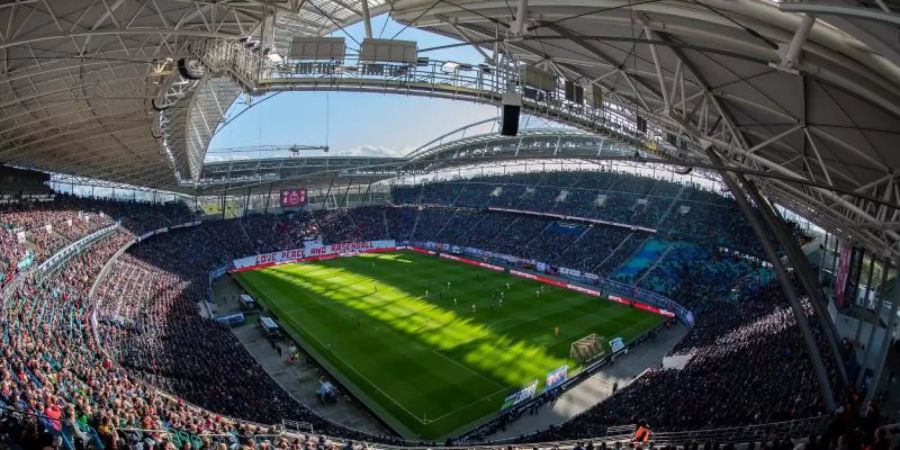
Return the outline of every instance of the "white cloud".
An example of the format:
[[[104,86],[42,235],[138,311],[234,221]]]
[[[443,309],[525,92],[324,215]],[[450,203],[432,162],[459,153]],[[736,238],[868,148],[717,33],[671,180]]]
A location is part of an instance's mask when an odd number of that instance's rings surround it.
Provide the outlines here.
[[[363,156],[386,157],[397,157],[404,156],[414,149],[410,147],[406,147],[399,149],[389,147],[380,145],[362,145],[346,149],[336,150],[332,149],[332,155],[337,156]]]
[[[359,146],[343,149],[331,149],[328,155],[334,157],[346,156],[367,157],[401,157],[406,155],[416,148],[408,146],[401,148],[395,148],[379,145],[361,145]],[[207,153],[204,163],[208,163],[230,161],[249,160],[263,158],[288,158],[298,156],[287,151],[267,152],[263,153],[255,152],[217,152],[213,150]],[[302,157],[322,157],[326,155],[323,151],[302,151],[299,156]]]

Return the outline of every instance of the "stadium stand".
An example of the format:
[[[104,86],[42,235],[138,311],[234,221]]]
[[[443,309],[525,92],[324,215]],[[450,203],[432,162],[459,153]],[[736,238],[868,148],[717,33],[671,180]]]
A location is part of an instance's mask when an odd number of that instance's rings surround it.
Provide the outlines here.
[[[706,237],[728,235],[715,227],[717,215],[698,213],[706,208],[732,208],[728,200],[656,181],[647,186],[629,176],[548,173],[448,182],[396,189],[395,203],[421,206],[379,206],[273,215],[252,215],[239,220],[214,221],[157,235],[132,247],[111,265],[92,298],[89,294],[101,269],[118,250],[146,231],[192,220],[184,207],[60,198],[50,206],[11,209],[4,222],[14,227],[38,231],[45,223],[65,228],[70,220],[85,221],[58,234],[71,243],[117,218],[122,226],[44,278],[26,270],[10,279],[4,289],[2,319],[4,345],[0,383],[2,429],[8,441],[28,450],[48,444],[60,448],[192,448],[357,448],[361,445],[324,436],[398,444],[397,437],[365,435],[323,420],[282,392],[228,331],[201,314],[199,305],[205,302],[208,272],[238,256],[299,246],[306,239],[339,242],[381,238],[431,240],[515,253],[556,264],[612,273],[649,242],[643,234],[626,228],[597,225],[570,226],[554,219],[479,210],[493,204],[536,211],[555,211],[626,222],[631,219],[670,226],[668,236],[698,239],[667,241],[665,256],[644,270],[643,285],[678,300],[698,313],[698,323],[672,353],[692,357],[682,370],[653,369],[605,402],[564,425],[526,437],[529,442],[596,438],[586,442],[605,446],[623,438],[599,439],[612,426],[644,419],[660,431],[755,425],[814,417],[823,413],[823,403],[812,381],[811,368],[784,297],[762,266],[739,251],[701,244]],[[877,407],[860,408],[849,391],[841,400],[846,405],[825,428],[809,426],[816,435],[807,448],[834,448],[840,440],[848,449],[885,441]],[[705,222],[687,230],[680,221],[665,221],[674,204],[634,211],[626,207],[601,208],[553,201],[560,187],[592,189],[584,198],[619,195],[625,204],[645,194],[658,193],[669,202],[692,201],[692,222]],[[286,433],[269,426],[287,418],[311,423],[322,436]],[[747,228],[736,219],[726,226],[733,231]],[[36,254],[36,262],[57,247],[51,246]],[[17,242],[10,243],[12,254],[26,248]],[[592,448],[572,441],[561,448]],[[718,448],[710,440],[703,448]]]
[[[608,401],[556,430],[542,435],[538,440],[554,440],[562,436],[589,437],[602,431],[601,424],[628,423],[643,419],[662,430],[695,429],[768,423],[823,415],[824,406],[815,384],[811,365],[806,355],[793,316],[776,283],[737,301],[709,300],[697,325],[671,353],[689,355],[692,360],[681,370],[652,369]]]
[[[831,450],[900,450],[900,0],[0,0],[0,450]]]

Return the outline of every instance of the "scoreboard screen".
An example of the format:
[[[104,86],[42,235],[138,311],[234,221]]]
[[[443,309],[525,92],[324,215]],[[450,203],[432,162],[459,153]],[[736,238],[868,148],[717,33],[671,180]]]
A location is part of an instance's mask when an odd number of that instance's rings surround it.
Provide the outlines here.
[[[286,189],[281,191],[280,202],[282,208],[302,207],[307,205],[307,189]]]

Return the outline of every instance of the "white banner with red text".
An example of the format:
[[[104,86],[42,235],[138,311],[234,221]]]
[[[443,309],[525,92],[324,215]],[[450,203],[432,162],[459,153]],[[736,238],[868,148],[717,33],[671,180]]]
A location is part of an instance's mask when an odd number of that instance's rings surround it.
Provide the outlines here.
[[[238,272],[252,270],[280,264],[328,259],[345,256],[351,256],[364,253],[396,251],[397,247],[395,240],[378,240],[374,241],[367,241],[347,243],[323,244],[313,241],[306,242],[303,248],[282,251],[245,257],[233,260],[229,272]]]

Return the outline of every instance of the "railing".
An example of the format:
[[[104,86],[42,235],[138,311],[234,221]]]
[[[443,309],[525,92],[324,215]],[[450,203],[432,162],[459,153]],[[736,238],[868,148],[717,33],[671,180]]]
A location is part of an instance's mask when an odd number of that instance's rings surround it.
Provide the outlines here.
[[[652,439],[653,444],[686,444],[698,442],[725,444],[732,443],[751,443],[769,440],[778,435],[801,440],[812,434],[819,434],[823,432],[828,421],[827,415],[788,421],[739,427],[730,427],[684,432],[653,432]],[[190,442],[195,449],[205,439],[215,442],[226,442],[230,444],[241,442],[253,444],[285,438],[292,440],[302,437],[326,438],[341,448],[347,448],[350,440],[314,434],[303,430],[284,427],[271,433],[240,435],[231,432],[221,433],[201,433],[197,434],[175,429],[148,429],[133,427],[116,427],[116,433],[135,433],[143,436],[166,435],[178,449],[185,442]],[[64,450],[73,450],[74,438],[70,430],[77,429],[84,433],[96,448],[103,450],[103,442],[94,428],[64,419],[52,419],[42,414],[28,413],[0,403],[0,409],[9,414],[35,417],[52,435],[62,437]],[[632,433],[620,427],[611,427],[608,435],[585,439],[528,443],[528,447],[540,450],[570,450],[586,441],[590,441],[597,445],[605,442],[610,447],[617,443],[629,443]],[[439,446],[394,445],[357,442],[350,448],[357,449],[413,450],[495,450],[500,442],[467,445],[461,444],[453,447]],[[893,433],[900,429],[900,423],[881,426]],[[53,425],[56,421],[61,425],[59,431]]]
[[[115,231],[119,226],[118,222],[100,229],[68,245],[53,255],[38,266],[38,271],[42,273],[46,273],[54,270],[65,261],[73,255],[79,253],[99,239],[108,235]]]
[[[654,433],[653,438],[654,443],[671,443],[675,444],[696,441],[724,443],[749,443],[769,440],[776,436],[802,437],[822,433],[827,425],[829,417],[824,415],[815,417],[757,425],[720,428],[693,431]]]
[[[309,89],[323,89],[373,91],[401,91],[409,94],[497,103],[510,88],[522,94],[523,109],[533,115],[559,120],[581,128],[609,136],[654,153],[661,144],[660,140],[649,133],[639,132],[635,120],[628,117],[630,113],[610,102],[603,102],[599,108],[567,100],[563,89],[558,88],[539,90],[524,86],[520,81],[519,67],[508,67],[455,65],[453,69],[448,68],[451,61],[430,61],[414,65],[371,63],[346,64],[335,62],[291,61],[261,70],[262,77],[255,83],[258,91]]]
[[[259,79],[264,77],[263,73],[270,67],[269,62],[262,55],[247,48],[238,42],[219,40],[206,40],[191,48],[193,54],[202,60],[212,72],[227,72],[234,76],[247,89],[254,89]]]
[[[504,93],[511,91],[521,94],[523,110],[529,114],[560,121],[591,132],[605,135],[662,157],[668,157],[667,151],[675,151],[674,146],[664,142],[662,128],[638,130],[637,121],[630,108],[605,100],[590,104],[568,100],[563,87],[534,88],[523,83],[525,65],[472,65],[424,59],[417,64],[375,63],[355,61],[329,61],[289,60],[277,63],[237,42],[220,40],[209,40],[194,46],[191,51],[205,63],[212,72],[228,72],[249,91],[256,93],[281,90],[349,90],[379,92],[398,91],[408,94],[496,103],[500,101]]]

